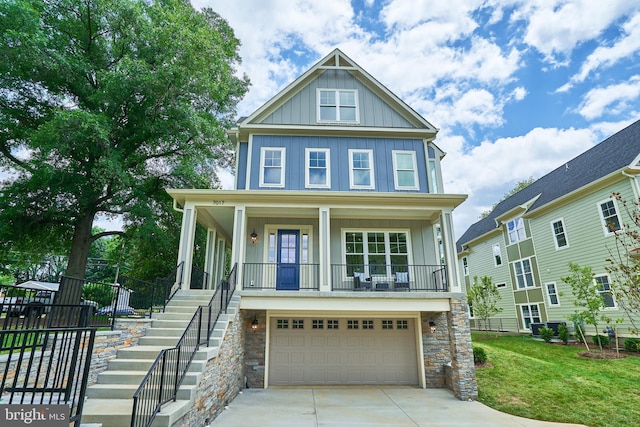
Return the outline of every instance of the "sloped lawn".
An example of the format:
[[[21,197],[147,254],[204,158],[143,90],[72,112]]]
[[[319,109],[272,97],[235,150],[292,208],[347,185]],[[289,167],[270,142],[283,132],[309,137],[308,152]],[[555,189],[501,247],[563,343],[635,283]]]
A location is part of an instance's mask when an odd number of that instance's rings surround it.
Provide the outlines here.
[[[519,336],[485,339],[482,335],[473,335],[473,346],[484,348],[488,356],[488,365],[476,369],[480,402],[500,411],[523,417],[549,421],[584,424],[593,427],[619,427],[640,425],[640,357],[634,356],[611,360],[586,359],[577,355],[585,348],[548,344]]]

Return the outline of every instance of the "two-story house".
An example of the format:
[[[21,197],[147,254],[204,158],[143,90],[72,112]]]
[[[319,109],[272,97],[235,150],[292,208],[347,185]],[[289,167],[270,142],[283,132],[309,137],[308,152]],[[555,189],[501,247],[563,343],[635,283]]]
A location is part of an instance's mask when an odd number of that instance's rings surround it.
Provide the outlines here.
[[[469,227],[457,241],[459,262],[465,290],[472,285],[474,276],[491,276],[500,291],[503,311],[490,321],[490,325],[480,324],[479,320],[472,320],[473,327],[522,331],[530,331],[532,323],[566,321],[576,309],[571,288],[561,279],[570,275],[569,262],[592,268],[599,291],[603,296],[606,307],[601,314],[613,320],[626,318],[625,323],[616,325],[620,334],[628,334],[630,324],[611,292],[612,279],[606,269],[611,254],[616,252],[615,234],[626,227],[634,227],[627,212],[612,195],[617,192],[631,205],[638,200],[640,193],[640,121],[637,121],[534,182],[527,187],[498,204],[488,216]],[[591,328],[587,332],[591,334],[597,332]]]
[[[338,49],[327,55],[251,115],[241,119],[228,135],[236,145],[236,169],[234,190],[169,189],[177,209],[184,212],[178,261],[184,263],[185,284],[191,276],[195,226],[208,229],[205,269],[211,279],[203,287],[212,288],[224,277],[225,251],[231,251],[231,277],[241,298],[240,307],[245,324],[245,361],[248,387],[283,385],[408,385],[423,387],[450,387],[462,400],[477,396],[465,296],[458,280],[452,212],[467,196],[443,192],[440,166],[444,153],[433,143],[438,130]]]

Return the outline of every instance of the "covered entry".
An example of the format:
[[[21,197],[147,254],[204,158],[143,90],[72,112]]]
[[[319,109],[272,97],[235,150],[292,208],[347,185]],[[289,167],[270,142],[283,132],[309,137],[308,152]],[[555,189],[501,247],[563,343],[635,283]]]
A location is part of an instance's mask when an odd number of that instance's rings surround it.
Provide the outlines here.
[[[360,317],[346,318],[320,316],[316,317],[272,317],[270,321],[269,360],[269,385],[419,385],[415,322],[414,318],[394,318]]]

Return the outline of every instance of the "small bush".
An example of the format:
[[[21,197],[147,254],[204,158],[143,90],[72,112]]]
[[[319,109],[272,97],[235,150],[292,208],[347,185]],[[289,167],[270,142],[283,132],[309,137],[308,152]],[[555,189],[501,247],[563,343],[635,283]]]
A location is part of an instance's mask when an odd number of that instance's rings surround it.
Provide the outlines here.
[[[608,336],[604,335],[594,335],[592,338],[593,343],[596,345],[599,345],[598,340],[600,340],[600,345],[603,346],[609,345],[610,341],[610,339]]]
[[[624,348],[626,351],[635,352],[640,352],[640,339],[636,338],[629,338],[625,340],[624,344]]]
[[[542,339],[547,343],[551,342],[554,336],[554,330],[550,328],[546,327],[542,327],[539,329],[539,333]]]
[[[482,348],[477,347],[473,347],[473,351],[474,361],[475,364],[482,364],[486,363],[488,358],[485,350]]]
[[[569,332],[567,327],[566,324],[562,323],[558,326],[558,338],[564,342],[566,344],[568,343],[569,339]]]

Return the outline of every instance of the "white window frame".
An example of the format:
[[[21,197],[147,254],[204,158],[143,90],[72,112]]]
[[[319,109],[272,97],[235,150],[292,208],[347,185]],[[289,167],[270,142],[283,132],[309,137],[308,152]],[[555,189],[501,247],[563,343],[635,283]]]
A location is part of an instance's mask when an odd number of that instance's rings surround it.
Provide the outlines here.
[[[540,308],[538,304],[520,304],[520,312],[522,319],[522,323],[523,329],[531,329],[530,324],[533,323],[537,323],[542,322],[542,316],[541,318]],[[527,307],[529,311],[529,316],[525,316],[524,307]],[[537,316],[533,316],[533,312],[532,307],[535,307],[537,311]],[[537,317],[539,319],[538,322],[534,322],[534,317]],[[529,320],[529,325],[528,327],[525,320]]]
[[[418,180],[417,167],[416,152],[408,150],[392,150],[393,163],[394,183],[394,188],[397,190],[419,190],[419,184]],[[410,170],[406,169],[398,170],[397,159],[398,155],[410,155],[412,160],[412,169]],[[410,186],[403,186],[399,184],[399,178],[398,173],[399,171],[406,172],[412,171],[413,177],[414,185]]]
[[[563,218],[560,218],[550,222],[550,225],[553,237],[555,248],[557,250],[564,249],[569,247],[569,243],[567,233],[566,226],[565,226]],[[558,238],[559,234],[556,231],[554,225],[560,222],[562,229],[562,235],[564,236],[565,244],[562,246],[559,245]]]
[[[369,254],[368,249],[368,239],[367,237],[369,233],[384,233],[385,251],[385,264],[387,268],[386,277],[392,277],[391,268],[392,266],[391,257],[395,255],[404,255],[391,252],[391,244],[389,234],[399,233],[406,235],[407,253],[406,251],[407,263],[409,267],[413,265],[411,239],[411,234],[409,229],[378,229],[358,228],[354,229],[350,228],[341,229],[341,243],[342,261],[345,266],[347,265],[346,237],[348,233],[363,233],[363,264],[367,266],[364,273],[370,278],[370,273],[367,269],[370,264],[369,255],[381,255],[379,254]]]
[[[518,217],[510,220],[506,222],[507,232],[510,245],[518,242],[527,239],[526,232],[524,223],[524,219],[522,217]],[[513,231],[510,231],[509,226],[510,223],[514,223],[514,227]]]
[[[600,295],[606,294],[608,293],[611,297],[612,303],[613,301],[613,306],[605,306],[604,310],[614,310],[618,308],[617,303],[613,294],[611,290],[610,284],[611,282],[610,278],[608,274],[600,274],[598,275],[594,275],[594,282],[597,287],[597,293]],[[608,289],[601,289],[602,283],[597,280],[599,278],[606,278],[606,284],[608,287]]]
[[[494,266],[497,267],[503,265],[502,255],[501,252],[500,243],[496,243],[492,245],[492,254],[494,262]],[[500,262],[497,261],[499,260]]]
[[[556,282],[550,282],[544,284],[548,302],[549,306],[558,307],[560,306],[560,302],[559,298],[560,296],[558,292]],[[553,286],[553,293],[549,291],[549,286]],[[555,296],[556,301],[555,304],[552,300],[552,296]]]
[[[330,148],[305,148],[305,188],[331,188],[330,155]],[[313,152],[321,152],[325,153],[326,159],[325,157],[326,164],[325,169],[326,175],[325,184],[312,184],[310,181],[310,175],[311,169],[322,169],[316,167],[312,168],[310,164],[310,154]]]
[[[436,160],[429,158],[428,161],[428,178],[430,190],[431,193],[436,194],[440,192],[439,188],[438,177],[438,173],[437,169]]]
[[[375,189],[374,172],[374,161],[373,150],[369,149],[348,149],[349,163],[349,177],[350,189]],[[356,170],[354,167],[354,160],[353,155],[357,153],[359,154],[364,153],[368,154],[369,162],[369,169],[370,185],[359,185],[355,184],[355,180],[354,171]]]
[[[623,225],[620,216],[616,201],[612,198],[609,198],[598,202],[597,206],[603,229],[605,236],[614,235],[615,233],[623,231]],[[620,228],[614,231],[610,231],[607,225],[606,219],[602,210],[602,205],[610,203],[612,204],[615,211],[615,215],[617,219]],[[610,218],[614,215],[612,215],[606,218]]]
[[[286,147],[261,147],[260,162],[260,176],[259,185],[260,187],[281,188],[285,188],[285,179],[286,157]],[[280,183],[265,183],[264,180],[266,167],[265,164],[265,154],[270,151],[279,151],[281,154],[280,179]]]
[[[359,117],[359,95],[357,89],[340,89],[318,88],[316,89],[317,109],[317,123],[350,123],[357,124],[360,122]],[[354,94],[355,104],[355,120],[344,120],[340,118],[340,92],[349,92]],[[334,92],[336,101],[335,106],[335,120],[325,120],[321,119],[321,92]]]
[[[468,276],[469,274],[469,270],[468,259],[467,257],[463,257],[462,260],[463,268],[463,272],[464,276]]]
[[[532,288],[536,286],[535,282],[535,278],[533,273],[533,269],[531,261],[531,258],[525,258],[514,261],[512,264],[513,271],[516,283],[516,289],[523,289]],[[516,264],[518,264],[521,266],[522,276],[525,283],[523,287],[521,287],[518,278],[519,276],[516,269]],[[531,277],[531,285],[528,285],[526,280],[527,274],[525,271],[525,260],[529,266],[529,273],[528,273]]]

